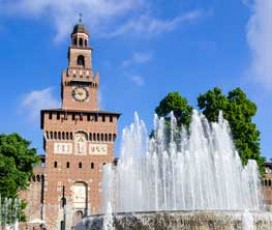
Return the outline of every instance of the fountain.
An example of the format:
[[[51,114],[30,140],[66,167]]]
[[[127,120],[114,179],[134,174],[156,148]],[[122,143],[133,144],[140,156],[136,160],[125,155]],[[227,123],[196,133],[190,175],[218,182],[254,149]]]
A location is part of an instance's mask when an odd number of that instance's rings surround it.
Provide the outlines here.
[[[6,230],[18,230],[19,228],[19,223],[18,221],[20,217],[19,218],[20,210],[20,200],[16,198],[14,199],[10,198],[6,198],[2,199],[0,194],[0,228]]]
[[[201,229],[241,229],[245,230],[262,229],[269,229],[272,222],[271,213],[262,213],[261,208],[260,184],[257,163],[251,159],[246,166],[242,166],[241,161],[232,141],[228,124],[220,113],[218,123],[209,123],[204,116],[194,110],[189,132],[184,128],[177,127],[173,114],[167,122],[163,119],[154,118],[154,131],[151,139],[148,135],[144,124],[135,114],[135,123],[123,131],[120,159],[116,168],[106,164],[104,168],[103,190],[104,194],[104,215],[93,217],[82,221],[89,221],[88,229]]]

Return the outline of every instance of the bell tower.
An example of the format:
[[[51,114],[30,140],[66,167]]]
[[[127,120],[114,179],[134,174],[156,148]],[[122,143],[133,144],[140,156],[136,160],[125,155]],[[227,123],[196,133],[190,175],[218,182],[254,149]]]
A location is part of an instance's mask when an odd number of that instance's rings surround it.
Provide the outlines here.
[[[47,109],[41,111],[41,129],[43,130],[44,142],[44,149],[46,153],[45,161],[46,163],[43,173],[44,177],[44,193],[41,207],[41,219],[47,223],[49,229],[58,229],[62,226],[66,226],[61,229],[71,229],[79,219],[85,216],[102,212],[102,169],[104,164],[113,163],[114,159],[114,145],[117,134],[117,125],[120,114],[115,112],[103,111],[99,110],[97,95],[99,87],[99,75],[94,73],[92,63],[92,49],[89,44],[90,35],[86,27],[81,21],[73,27],[71,35],[71,40],[68,50],[68,67],[62,71],[61,78],[61,99],[62,103],[61,108]]]
[[[94,75],[94,72],[92,66],[92,49],[89,43],[89,39],[90,35],[84,24],[83,25],[80,18],[79,24],[75,25],[71,34],[71,41],[70,46],[68,50],[68,68],[62,72],[62,109],[64,110],[75,109],[87,111],[97,111],[98,109],[97,90],[99,86],[99,75],[98,73]]]

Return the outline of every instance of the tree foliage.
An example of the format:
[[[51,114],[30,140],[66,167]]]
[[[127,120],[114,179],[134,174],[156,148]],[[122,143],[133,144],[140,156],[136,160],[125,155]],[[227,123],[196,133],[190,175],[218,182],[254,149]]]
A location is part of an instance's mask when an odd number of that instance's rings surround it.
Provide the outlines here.
[[[224,118],[228,120],[231,130],[235,146],[239,153],[243,164],[247,163],[248,159],[255,159],[259,166],[261,172],[264,172],[264,165],[265,159],[261,156],[260,151],[260,133],[255,125],[252,120],[257,111],[257,107],[252,101],[248,99],[245,93],[239,87],[229,92],[227,96],[223,95],[221,89],[217,88],[212,89],[214,90],[209,90],[207,93],[203,94],[198,97],[198,106],[202,111],[209,121],[218,121],[219,110],[223,111]]]
[[[24,139],[19,135],[15,133],[8,135],[0,134],[0,193],[2,197],[10,197],[14,198],[19,190],[27,188],[29,179],[32,173],[33,165],[38,162],[38,157],[34,148],[30,148],[30,142]]]
[[[157,106],[155,110],[156,114],[160,117],[167,116],[172,110],[177,120],[177,124],[180,126],[182,124],[189,128],[193,108],[189,105],[187,99],[181,96],[179,92],[170,92],[167,96],[160,101],[159,106]]]

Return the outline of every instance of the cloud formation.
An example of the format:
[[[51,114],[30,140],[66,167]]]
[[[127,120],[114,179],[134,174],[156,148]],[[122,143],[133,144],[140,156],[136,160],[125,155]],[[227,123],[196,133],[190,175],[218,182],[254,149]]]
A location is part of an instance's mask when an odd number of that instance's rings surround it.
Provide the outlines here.
[[[250,5],[247,0],[246,4],[252,8],[252,14],[248,23],[247,28],[247,37],[248,43],[252,53],[252,61],[250,69],[249,74],[253,76],[255,81],[259,82],[263,87],[269,90],[272,90],[272,41],[272,0],[253,0]]]
[[[54,24],[57,32],[55,39],[56,41],[60,41],[71,31],[71,27],[77,22],[79,13],[83,13],[83,20],[92,30],[97,36],[106,37],[113,37],[123,35],[132,32],[137,34],[149,36],[171,31],[182,23],[198,19],[201,15],[201,11],[194,11],[168,19],[162,19],[156,18],[152,15],[152,11],[156,10],[156,4],[142,0],[66,0],[10,0],[1,2],[0,6],[0,10],[3,14],[15,17],[21,16],[31,19],[35,18],[41,20]]]
[[[144,85],[144,78],[143,80],[142,76],[138,75],[135,75],[131,76],[131,78],[132,82],[136,84],[137,86],[141,86]]]
[[[148,15],[143,15],[138,18],[129,21],[125,24],[119,27],[119,28],[112,32],[107,34],[108,37],[113,37],[125,34],[131,32],[138,34],[142,36],[148,36],[146,37],[154,36],[160,34],[164,32],[168,32],[172,31],[176,28],[182,23],[194,21],[200,18],[202,15],[201,11],[193,11],[182,15],[180,15],[171,19],[161,20],[163,19],[158,19],[151,17]]]
[[[21,102],[21,106],[24,112],[28,114],[28,118],[30,121],[37,122],[40,116],[40,110],[44,109],[53,108],[59,108],[60,104],[58,100],[54,98],[53,93],[53,89],[51,88],[45,88],[47,89],[33,91],[29,93],[24,96]]]
[[[123,61],[122,66],[123,67],[128,67],[134,64],[146,63],[147,62],[151,60],[152,58],[152,54],[150,53],[143,53],[137,52],[133,54],[132,57],[128,58],[127,60]]]

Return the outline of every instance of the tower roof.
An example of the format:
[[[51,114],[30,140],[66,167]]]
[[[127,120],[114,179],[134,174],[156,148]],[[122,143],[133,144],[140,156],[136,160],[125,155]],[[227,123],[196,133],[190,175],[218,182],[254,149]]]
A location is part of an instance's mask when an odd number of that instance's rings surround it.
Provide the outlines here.
[[[79,23],[75,25],[71,34],[72,35],[78,33],[84,33],[88,35],[89,35],[89,33],[85,25],[80,21],[79,22]]]

